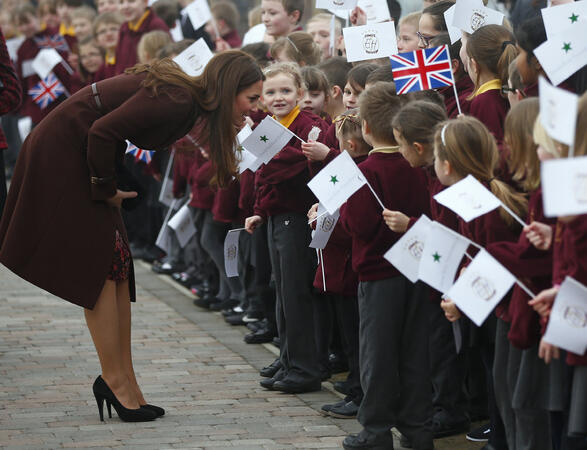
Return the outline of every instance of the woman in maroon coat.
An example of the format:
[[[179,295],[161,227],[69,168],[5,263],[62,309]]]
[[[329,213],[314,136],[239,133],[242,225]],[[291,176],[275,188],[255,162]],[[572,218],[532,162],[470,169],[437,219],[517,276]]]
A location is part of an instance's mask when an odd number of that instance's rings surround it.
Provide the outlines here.
[[[122,200],[136,196],[136,192],[124,192],[116,179],[116,166],[122,162],[127,139],[141,148],[164,149],[190,131],[197,120],[205,120],[214,132],[205,137],[214,151],[211,155],[219,185],[223,187],[236,172],[236,162],[233,150],[237,127],[259,98],[263,76],[253,58],[239,51],[228,51],[213,57],[200,77],[189,77],[171,60],[163,60],[152,65],[136,66],[125,74],[82,89],[48,115],[32,132],[22,146],[10,188],[4,215],[0,224],[0,262],[24,279],[70,302],[84,307],[86,320],[100,359],[102,374],[93,385],[101,414],[104,399],[115,407],[121,419],[129,421],[151,420],[165,412],[160,408],[148,407],[135,379],[130,348],[130,302],[135,300],[133,268],[120,211]]]

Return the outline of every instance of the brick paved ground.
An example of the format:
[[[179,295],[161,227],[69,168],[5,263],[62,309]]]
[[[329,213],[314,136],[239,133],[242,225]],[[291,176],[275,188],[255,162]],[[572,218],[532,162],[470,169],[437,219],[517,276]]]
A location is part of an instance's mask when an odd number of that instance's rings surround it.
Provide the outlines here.
[[[275,449],[280,448],[340,448],[343,437],[349,432],[356,432],[361,428],[355,420],[337,420],[321,416],[318,411],[323,403],[338,401],[338,397],[325,387],[321,392],[293,396],[264,390],[258,384],[258,369],[273,360],[274,356],[265,346],[243,344],[244,328],[227,326],[219,315],[202,311],[192,305],[192,299],[174,287],[172,282],[154,274],[139,262],[137,269],[137,290],[139,301],[133,308],[133,346],[137,373],[148,401],[165,407],[168,415],[154,422],[135,424],[123,423],[116,418],[100,423],[90,385],[99,372],[97,358],[83,320],[82,310],[28,284],[0,266],[0,448],[99,448],[118,447],[148,449],[189,448]],[[461,436],[435,442],[438,449],[478,449],[480,445],[468,443]]]

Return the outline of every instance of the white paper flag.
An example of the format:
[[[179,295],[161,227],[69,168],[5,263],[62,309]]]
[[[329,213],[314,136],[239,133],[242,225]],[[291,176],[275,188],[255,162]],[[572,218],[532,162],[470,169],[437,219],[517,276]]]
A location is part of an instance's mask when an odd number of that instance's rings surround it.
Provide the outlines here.
[[[343,151],[320,171],[308,184],[309,187],[325,208],[332,216],[348,199],[351,196],[359,189],[367,183],[365,178],[360,170],[347,151]]]
[[[462,32],[460,28],[451,25],[454,20],[454,15],[456,8],[456,4],[447,9],[444,13],[445,22],[447,26],[451,44],[453,44],[459,40],[462,36]],[[482,6],[482,2],[481,3]]]
[[[568,27],[565,31],[549,37],[547,41],[543,43],[534,50],[534,53],[546,73],[552,84],[556,86],[560,84],[584,66],[587,62],[587,41],[585,38],[585,28],[577,27]]]
[[[367,16],[367,24],[376,23],[387,21],[391,20],[391,17],[387,2],[386,0],[360,0],[357,2],[357,6],[364,10]]]
[[[314,233],[309,247],[319,249],[324,249],[327,244],[339,218],[339,209],[332,215],[328,213],[322,204],[319,204],[317,212],[318,220],[317,218],[316,229]]]
[[[329,49],[329,55],[334,57],[336,38],[336,19],[335,15],[332,15],[330,23],[330,28]]]
[[[237,135],[237,145],[236,153],[239,166],[239,174],[242,174],[245,170],[249,169],[253,171],[253,172],[259,167],[262,162],[258,162],[258,158],[253,154],[246,149],[242,144],[246,138],[252,134],[252,128],[247,124]],[[256,167],[255,170],[251,168]]]
[[[168,210],[165,218],[159,233],[156,240],[155,245],[167,253],[170,253],[173,243],[172,235],[173,237],[172,231],[168,225],[169,220],[177,204],[177,200],[175,198]]]
[[[183,9],[181,12],[187,14],[194,29],[197,30],[206,24],[210,20],[212,19],[212,16],[207,0],[195,0]]]
[[[31,131],[32,129],[32,121],[31,117],[27,116],[26,116],[19,119],[18,120],[17,125],[19,133],[22,142],[23,142]]]
[[[342,9],[347,10],[354,9],[357,5],[357,0],[316,0],[316,8],[323,9],[329,9],[338,10]]]
[[[504,14],[500,12],[491,9],[479,4],[479,0],[458,0],[455,6],[455,10],[452,23],[451,25],[471,34],[483,26],[492,24],[503,25]]]
[[[581,28],[584,32],[587,27],[587,2],[583,1],[572,1],[572,2],[541,9],[542,15],[546,32],[548,38],[564,31],[570,27]]]
[[[404,276],[414,283],[418,280],[419,268],[424,248],[424,246],[431,228],[431,221],[426,215],[422,215],[406,233],[384,254],[384,258],[397,268]]]
[[[347,59],[349,62],[383,58],[398,53],[397,44],[395,37],[395,28],[393,22],[384,22],[344,28],[343,32],[347,55]]]
[[[238,258],[239,240],[240,232],[244,230],[241,229],[237,229],[233,230],[229,230],[226,236],[224,243],[224,257],[225,269],[227,277],[233,277],[238,276]]]
[[[185,73],[191,76],[199,76],[204,70],[207,64],[213,56],[213,54],[203,38],[200,38],[173,59],[181,68]]]
[[[191,238],[196,232],[196,230],[189,208],[186,203],[170,220],[168,224],[170,228],[174,230],[177,238],[181,247],[184,248]]]
[[[587,287],[586,287],[571,277],[567,277],[561,286],[553,305],[544,339],[548,343],[577,354],[583,355],[587,349]]]
[[[169,207],[170,207],[175,199],[173,195],[173,179],[170,177],[171,169],[172,168],[175,154],[175,150],[172,150],[167,164],[159,197],[159,202]]]
[[[539,81],[539,91],[540,113],[541,123],[549,135],[553,138],[568,145],[574,145],[578,105],[578,96],[563,89],[552,86],[544,77],[540,76]]]
[[[183,33],[182,31],[180,19],[176,20],[175,25],[171,30],[170,28],[170,33],[174,42],[178,42],[184,39]]]
[[[35,72],[41,79],[45,79],[56,65],[63,61],[61,56],[54,48],[48,49],[47,48],[39,51],[32,63],[32,67]]]
[[[467,177],[442,191],[434,196],[435,200],[453,211],[460,216],[467,222],[472,220],[493,210],[501,205],[501,201],[470,174]]]
[[[542,162],[541,169],[541,175],[544,210],[547,217],[554,217],[587,213],[587,155],[575,158],[571,158],[555,159]]]
[[[256,128],[241,144],[244,147],[258,158],[265,163],[269,162],[278,152],[282,150],[295,135],[287,128],[271,117],[267,115]]]
[[[9,39],[6,40],[6,44],[9,55],[12,61],[16,61],[17,59],[17,52],[20,47],[26,38],[23,36],[13,38]]]
[[[440,292],[445,293],[449,290],[453,283],[458,269],[465,253],[470,243],[468,239],[437,222],[432,222],[422,252],[421,260],[419,265],[418,278]]]
[[[446,294],[448,298],[452,300],[465,315],[471,319],[477,326],[481,326],[487,317],[510,289],[516,280],[513,275],[485,250],[481,249],[468,267]]]

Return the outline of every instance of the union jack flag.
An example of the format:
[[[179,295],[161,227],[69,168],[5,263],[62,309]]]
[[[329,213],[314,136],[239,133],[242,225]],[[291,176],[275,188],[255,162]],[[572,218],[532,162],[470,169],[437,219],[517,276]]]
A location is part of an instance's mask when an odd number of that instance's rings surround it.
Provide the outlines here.
[[[454,85],[454,80],[452,74],[450,56],[447,44],[439,47],[430,48],[397,54],[390,56],[392,70],[397,92],[399,94],[403,94],[414,91],[434,89]]]
[[[127,142],[127,148],[126,153],[134,156],[136,161],[142,161],[148,164],[151,162],[154,151],[146,150],[138,148],[137,146],[128,141]]]
[[[63,36],[58,34],[53,35],[48,35],[38,36],[34,38],[35,42],[40,49],[52,48],[58,50],[66,52],[70,52],[70,48],[67,42]]]
[[[33,99],[33,100],[41,109],[45,109],[49,105],[56,100],[63,94],[67,95],[67,91],[58,78],[51,72],[46,78],[39,81],[39,83],[29,90],[28,93]]]

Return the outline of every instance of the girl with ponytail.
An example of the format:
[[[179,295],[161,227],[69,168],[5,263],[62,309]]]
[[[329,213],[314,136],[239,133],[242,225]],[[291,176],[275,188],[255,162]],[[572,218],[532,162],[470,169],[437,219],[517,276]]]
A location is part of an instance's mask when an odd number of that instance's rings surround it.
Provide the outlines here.
[[[518,51],[516,47],[515,38],[509,29],[500,25],[487,25],[479,29],[467,38],[466,50],[468,58],[467,71],[474,84],[474,92],[469,98],[471,102],[469,110],[469,114],[478,119],[486,126],[496,139],[498,145],[501,146],[504,134],[503,126],[509,107],[508,101],[501,93],[501,87],[508,84],[508,66],[517,57]]]

